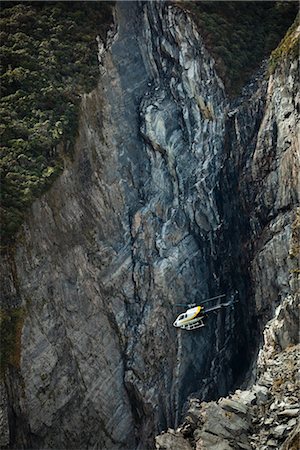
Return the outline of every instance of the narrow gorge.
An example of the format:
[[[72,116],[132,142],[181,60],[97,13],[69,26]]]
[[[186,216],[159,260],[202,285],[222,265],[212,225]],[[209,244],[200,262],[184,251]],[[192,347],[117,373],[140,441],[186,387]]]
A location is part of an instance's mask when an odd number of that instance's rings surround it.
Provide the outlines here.
[[[295,300],[299,292],[299,167],[299,58],[290,54],[282,55],[272,72],[264,60],[236,97],[229,96],[216,70],[216,65],[188,8],[169,2],[118,2],[114,5],[114,19],[105,42],[98,36],[99,81],[97,87],[81,98],[78,130],[72,158],[59,147],[65,167],[47,192],[34,201],[11,250],[3,255],[1,266],[1,308],[22,310],[17,363],[7,365],[1,384],[2,422],[2,448],[25,449],[61,449],[146,450],[155,448],[155,437],[168,428],[176,429],[183,420],[190,397],[206,401],[219,399],[249,380],[262,339],[264,326],[284,299],[293,298],[293,327],[298,319]],[[191,304],[222,293],[229,295],[237,292],[238,303],[207,319],[205,327],[191,332],[175,329],[172,324],[180,311],[176,304]],[[299,26],[291,34],[294,41],[299,37]],[[289,342],[297,344],[294,330]]]

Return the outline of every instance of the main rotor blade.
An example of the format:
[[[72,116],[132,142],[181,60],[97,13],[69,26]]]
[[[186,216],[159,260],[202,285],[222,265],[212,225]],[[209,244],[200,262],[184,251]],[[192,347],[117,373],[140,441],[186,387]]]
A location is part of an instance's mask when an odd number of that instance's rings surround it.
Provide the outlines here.
[[[221,298],[226,296],[226,294],[221,294],[217,296],[216,296],[206,299],[203,300],[205,301],[199,301],[199,304],[202,305],[214,300]],[[196,303],[191,303],[187,304],[176,304],[173,306],[183,306],[187,307],[198,304]]]
[[[187,307],[191,307],[196,305],[196,303],[191,303],[187,304],[176,304],[173,306],[180,306],[181,307],[182,306]]]
[[[215,311],[221,309],[221,308],[233,305],[233,304],[237,302],[234,301],[232,300],[226,303],[222,303],[218,305],[208,309],[203,311],[205,313],[207,313]]]
[[[220,294],[220,295],[203,300],[205,301],[200,301],[200,303],[201,305],[207,303],[216,299],[218,299],[226,296],[226,294]]]

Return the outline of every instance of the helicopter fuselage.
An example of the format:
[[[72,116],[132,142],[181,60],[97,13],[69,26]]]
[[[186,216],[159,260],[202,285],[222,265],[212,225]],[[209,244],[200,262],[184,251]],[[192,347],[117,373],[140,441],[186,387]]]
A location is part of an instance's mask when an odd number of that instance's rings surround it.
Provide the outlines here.
[[[202,306],[188,305],[191,307],[185,312],[180,314],[177,318],[173,323],[174,327],[184,329],[190,331],[204,326],[203,320],[207,315],[207,314],[219,312],[222,308],[233,307],[237,301],[235,298],[238,292],[237,291],[230,296],[230,300],[226,302],[222,303],[209,307],[207,307],[207,304],[218,299],[226,296],[226,294],[222,294],[218,296],[207,299],[202,302],[206,306]]]
[[[202,322],[203,314],[203,307],[201,306],[197,306],[187,310],[186,312],[179,315],[173,324],[175,327],[185,329],[194,329],[199,327],[196,324],[199,324],[199,326],[203,326]]]

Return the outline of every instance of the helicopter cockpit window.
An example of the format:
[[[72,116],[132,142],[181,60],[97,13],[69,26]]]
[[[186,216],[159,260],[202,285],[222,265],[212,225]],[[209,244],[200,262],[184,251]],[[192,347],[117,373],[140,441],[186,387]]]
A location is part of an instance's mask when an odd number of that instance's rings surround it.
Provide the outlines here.
[[[181,314],[178,318],[178,320],[180,320],[184,319],[184,314]]]

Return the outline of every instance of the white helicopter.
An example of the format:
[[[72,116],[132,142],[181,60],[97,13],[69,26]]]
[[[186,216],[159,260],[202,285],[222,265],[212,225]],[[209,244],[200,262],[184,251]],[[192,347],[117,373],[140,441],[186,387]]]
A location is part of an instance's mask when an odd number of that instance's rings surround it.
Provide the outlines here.
[[[238,301],[235,298],[235,294],[233,294],[228,302],[219,304],[208,308],[202,305],[227,296],[226,294],[222,294],[217,296],[209,298],[204,300],[201,305],[197,306],[195,304],[183,305],[176,305],[179,306],[189,306],[185,313],[181,313],[173,323],[174,327],[180,328],[189,331],[197,329],[205,326],[203,320],[206,314],[220,310],[222,308],[231,306]]]

